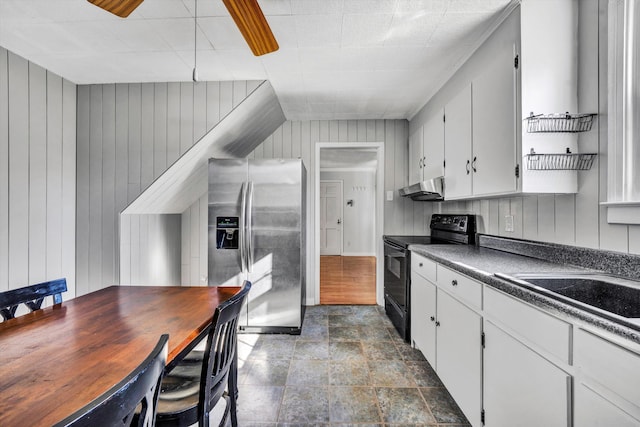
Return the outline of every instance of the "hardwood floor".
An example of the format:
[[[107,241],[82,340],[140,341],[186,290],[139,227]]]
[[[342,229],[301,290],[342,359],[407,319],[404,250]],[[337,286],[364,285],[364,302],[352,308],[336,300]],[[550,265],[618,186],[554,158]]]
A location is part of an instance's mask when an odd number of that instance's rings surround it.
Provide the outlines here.
[[[376,304],[376,258],[371,256],[320,256],[320,304],[341,304],[364,305]]]

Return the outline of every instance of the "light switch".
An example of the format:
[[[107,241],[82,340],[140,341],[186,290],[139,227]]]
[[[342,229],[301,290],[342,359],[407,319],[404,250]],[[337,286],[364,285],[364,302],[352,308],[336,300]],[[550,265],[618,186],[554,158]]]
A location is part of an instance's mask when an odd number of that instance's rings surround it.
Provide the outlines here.
[[[389,201],[393,201],[393,193],[395,192],[391,191],[387,191],[386,200]]]

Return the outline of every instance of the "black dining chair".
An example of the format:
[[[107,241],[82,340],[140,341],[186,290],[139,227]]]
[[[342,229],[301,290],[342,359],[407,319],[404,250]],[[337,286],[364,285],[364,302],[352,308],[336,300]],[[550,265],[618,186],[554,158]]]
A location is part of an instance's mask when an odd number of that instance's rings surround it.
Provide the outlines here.
[[[24,304],[31,312],[40,309],[46,296],[53,296],[53,303],[57,304],[62,302],[62,293],[67,291],[67,286],[66,279],[62,278],[7,291],[0,293],[0,314],[5,321],[14,318],[17,310],[20,304]]]
[[[154,427],[158,396],[166,362],[168,334],[163,334],[154,349],[142,363],[125,378],[109,390],[87,405],[68,417],[54,425],[53,427],[90,427],[107,426],[112,427],[121,426]]]
[[[237,387],[237,340],[238,320],[242,305],[251,287],[251,282],[245,281],[240,291],[228,300],[218,306],[214,312],[212,326],[207,336],[206,345],[202,360],[194,363],[199,358],[191,358],[180,363],[163,379],[156,418],[156,426],[190,426],[197,423],[200,427],[209,427],[210,411],[224,398],[225,406],[219,426],[224,426],[230,411],[232,426],[237,427],[236,401]]]

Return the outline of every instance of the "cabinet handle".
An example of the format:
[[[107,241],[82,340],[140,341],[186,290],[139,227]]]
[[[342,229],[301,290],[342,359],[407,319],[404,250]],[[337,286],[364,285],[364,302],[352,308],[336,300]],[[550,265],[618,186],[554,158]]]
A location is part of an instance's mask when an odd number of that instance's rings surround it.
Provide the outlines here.
[[[419,267],[423,267],[423,263],[419,263]]]
[[[472,166],[474,174],[475,173],[477,172],[476,167],[476,162],[477,158],[478,157],[474,156]]]
[[[440,322],[438,321],[435,322],[436,327],[439,327],[440,326]]]
[[[426,156],[422,158],[423,163],[423,167],[426,167]]]
[[[451,286],[457,286],[458,284],[457,280],[453,279],[455,280],[452,280],[451,284],[453,285]]]
[[[470,173],[470,162],[471,161],[467,160],[466,167],[466,174],[469,175]]]
[[[422,168],[423,166],[423,162],[422,157],[419,161],[419,168]]]
[[[433,316],[431,316],[430,319],[432,322],[435,321],[435,317]]]

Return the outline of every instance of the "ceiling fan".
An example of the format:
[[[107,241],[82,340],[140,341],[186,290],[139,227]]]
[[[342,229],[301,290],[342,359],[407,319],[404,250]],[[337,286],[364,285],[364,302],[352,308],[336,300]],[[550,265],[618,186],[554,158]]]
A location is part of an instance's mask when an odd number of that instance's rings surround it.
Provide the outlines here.
[[[279,47],[262,11],[256,0],[222,0],[246,41],[255,56],[259,56],[276,51]],[[127,17],[132,12],[144,1],[142,0],[86,0],[91,3],[113,14],[123,18]]]

